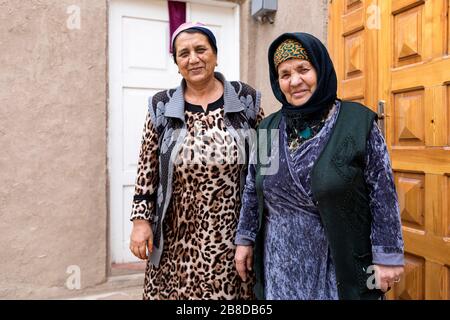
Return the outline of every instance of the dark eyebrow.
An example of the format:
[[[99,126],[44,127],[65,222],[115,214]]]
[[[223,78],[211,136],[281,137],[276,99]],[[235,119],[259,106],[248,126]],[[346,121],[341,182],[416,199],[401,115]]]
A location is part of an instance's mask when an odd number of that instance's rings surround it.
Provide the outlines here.
[[[185,49],[180,49],[182,50],[178,51],[178,55],[184,54],[184,53],[188,52],[188,49],[184,48]]]
[[[298,67],[306,68],[310,68],[312,66],[309,62],[305,61],[302,61],[301,64],[298,65]]]
[[[208,48],[204,45],[203,44],[195,46],[195,49],[204,49]]]

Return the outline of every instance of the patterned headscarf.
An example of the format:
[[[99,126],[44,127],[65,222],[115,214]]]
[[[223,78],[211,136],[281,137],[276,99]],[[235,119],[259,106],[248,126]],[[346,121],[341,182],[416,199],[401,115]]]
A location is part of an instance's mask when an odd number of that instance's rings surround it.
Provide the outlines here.
[[[319,114],[335,102],[337,95],[337,79],[334,67],[332,61],[324,44],[318,39],[312,35],[305,33],[284,33],[273,41],[269,48],[268,55],[268,59],[270,75],[270,79],[273,92],[275,96],[282,104],[282,108],[283,112],[289,112],[303,114],[303,115],[316,113]],[[288,40],[297,41],[303,49],[298,51],[305,53],[308,60],[314,68],[317,74],[317,87],[315,91],[308,101],[300,107],[292,106],[286,99],[280,87],[277,70],[274,59],[275,53],[282,43],[284,43]]]
[[[180,33],[189,29],[198,31],[205,35],[208,39],[212,48],[213,48],[214,52],[217,53],[217,42],[213,32],[204,24],[200,22],[187,22],[182,24],[176,29],[172,35],[172,41],[171,39],[172,49],[174,46],[174,44],[177,37]]]
[[[276,50],[274,54],[274,63],[276,70],[280,64],[285,61],[294,58],[302,59],[303,60],[310,61],[307,53],[305,49],[298,40],[291,39],[287,39],[280,44]]]

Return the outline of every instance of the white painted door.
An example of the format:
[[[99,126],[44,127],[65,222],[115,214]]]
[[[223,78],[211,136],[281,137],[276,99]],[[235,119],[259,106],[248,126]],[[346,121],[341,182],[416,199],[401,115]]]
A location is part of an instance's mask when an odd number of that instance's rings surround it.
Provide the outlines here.
[[[216,37],[218,50],[218,66],[216,70],[224,74],[227,80],[239,80],[239,29],[238,6],[231,7],[215,6],[203,4],[206,2],[196,3],[189,3],[188,1],[186,19],[189,21],[199,21],[207,25],[214,33]]]
[[[157,0],[111,0],[109,18],[109,90],[108,125],[108,151],[110,222],[111,263],[122,263],[138,261],[129,251],[129,237],[132,225],[129,220],[137,168],[138,155],[147,108],[147,98],[158,91],[178,86],[181,78],[169,52],[169,25],[167,1]],[[187,21],[203,21],[216,33],[218,42],[219,62],[218,71],[223,72],[227,79],[234,80],[239,79],[239,25],[238,8],[235,4],[198,0],[196,1],[187,1]]]

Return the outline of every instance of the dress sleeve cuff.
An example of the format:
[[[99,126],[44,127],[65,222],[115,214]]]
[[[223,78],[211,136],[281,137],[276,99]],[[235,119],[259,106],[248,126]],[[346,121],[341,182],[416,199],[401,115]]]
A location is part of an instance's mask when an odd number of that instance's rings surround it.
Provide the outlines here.
[[[155,203],[144,200],[134,200],[133,203],[132,211],[130,219],[130,221],[139,220],[146,220],[150,222],[154,222],[154,204]]]
[[[235,245],[252,246],[254,245],[254,239],[251,238],[251,237],[239,234],[236,237],[235,241]]]
[[[393,252],[389,253],[381,252],[380,253],[378,249],[377,251],[373,251],[373,259],[372,263],[375,264],[379,265],[400,266],[404,266],[404,255],[403,253]]]

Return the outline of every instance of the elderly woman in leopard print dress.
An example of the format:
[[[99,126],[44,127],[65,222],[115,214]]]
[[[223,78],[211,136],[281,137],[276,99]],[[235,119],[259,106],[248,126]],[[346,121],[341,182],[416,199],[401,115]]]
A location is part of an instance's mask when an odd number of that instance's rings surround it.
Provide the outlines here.
[[[130,250],[139,258],[148,260],[145,275],[143,299],[248,299],[253,297],[252,287],[254,282],[252,278],[242,281],[235,268],[234,261],[235,246],[233,242],[240,211],[240,196],[247,171],[247,154],[241,152],[248,143],[245,134],[252,130],[263,117],[263,112],[260,106],[260,93],[243,82],[228,82],[220,73],[214,72],[217,65],[217,46],[213,33],[203,25],[187,23],[179,27],[172,36],[174,59],[183,78],[181,85],[175,89],[159,92],[150,99],[140,152],[131,219],[133,223],[130,245]]]

